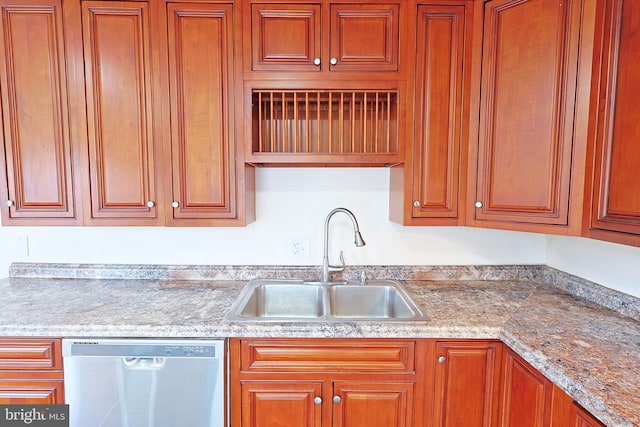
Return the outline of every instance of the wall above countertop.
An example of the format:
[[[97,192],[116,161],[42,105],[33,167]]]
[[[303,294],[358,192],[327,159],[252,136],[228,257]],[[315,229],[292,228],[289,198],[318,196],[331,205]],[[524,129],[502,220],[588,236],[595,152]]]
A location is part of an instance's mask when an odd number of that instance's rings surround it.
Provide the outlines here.
[[[340,205],[351,209],[357,217],[367,245],[361,248],[354,248],[348,218],[337,216],[332,223],[332,237],[331,260],[337,258],[338,251],[344,248],[346,265],[480,265],[545,264],[623,292],[640,297],[640,286],[632,269],[640,260],[640,248],[626,246],[587,239],[498,230],[462,227],[404,227],[388,221],[389,169],[383,168],[258,168],[257,196],[258,221],[243,228],[200,227],[196,228],[130,227],[0,227],[0,278],[8,276],[10,263],[17,262],[127,264],[281,265],[320,265],[322,257],[322,232],[324,217],[332,209]],[[288,239],[309,237],[310,249],[308,259],[294,259],[287,254]],[[22,237],[27,237],[29,256],[22,255],[23,246]]]
[[[351,224],[346,216],[338,215],[332,220],[330,258],[337,261],[339,251],[344,250],[346,265],[361,264],[377,265],[538,264],[544,263],[545,236],[536,234],[457,227],[405,227],[388,221],[389,170],[385,168],[259,168],[257,183],[257,221],[244,227],[0,227],[0,277],[6,277],[10,263],[18,261],[77,263],[252,265],[320,265],[322,260],[323,226],[326,215],[335,207],[342,206],[352,210],[356,216],[367,245],[361,248],[354,247]],[[288,255],[288,241],[294,238],[309,238],[309,257],[295,258]],[[21,257],[15,241],[20,236],[28,237],[29,257]]]

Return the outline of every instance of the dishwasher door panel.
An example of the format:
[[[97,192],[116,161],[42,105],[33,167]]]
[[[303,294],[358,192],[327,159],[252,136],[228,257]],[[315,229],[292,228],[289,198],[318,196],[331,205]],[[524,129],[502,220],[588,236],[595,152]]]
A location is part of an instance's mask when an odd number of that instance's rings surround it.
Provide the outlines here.
[[[174,427],[178,426],[201,427],[224,427],[224,365],[223,358],[184,357],[100,356],[74,356],[64,358],[66,403],[70,404],[70,427]]]

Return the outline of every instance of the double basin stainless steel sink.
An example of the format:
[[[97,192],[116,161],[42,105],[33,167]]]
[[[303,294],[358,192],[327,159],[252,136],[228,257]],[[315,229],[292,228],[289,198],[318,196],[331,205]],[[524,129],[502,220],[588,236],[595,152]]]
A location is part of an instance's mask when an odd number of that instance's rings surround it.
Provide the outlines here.
[[[364,320],[423,320],[425,316],[409,295],[399,283],[387,280],[374,280],[361,284],[357,282],[315,282],[296,280],[255,279],[246,284],[225,319],[232,321],[337,321]]]

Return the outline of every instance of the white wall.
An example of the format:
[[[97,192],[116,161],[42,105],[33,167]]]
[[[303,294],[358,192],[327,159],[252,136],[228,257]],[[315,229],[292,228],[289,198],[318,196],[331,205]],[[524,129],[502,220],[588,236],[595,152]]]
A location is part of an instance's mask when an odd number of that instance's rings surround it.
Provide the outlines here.
[[[365,247],[355,249],[350,223],[345,215],[337,214],[332,221],[332,241],[331,260],[335,263],[340,249],[344,249],[347,264],[391,265],[497,264],[541,264],[545,262],[546,235],[459,227],[403,227],[388,220],[389,169],[385,168],[262,168],[257,170],[257,221],[246,227],[20,227],[0,227],[0,277],[7,277],[10,262],[131,263],[150,264],[285,265],[319,265],[322,257],[324,219],[331,209],[341,206],[351,209],[358,219],[363,236],[367,243]],[[309,237],[311,255],[306,259],[292,259],[288,253],[289,238]],[[27,237],[29,256],[20,255],[24,248],[19,239]]]
[[[640,298],[640,248],[583,238],[560,236],[548,236],[546,254],[546,264],[550,266],[569,273]]]

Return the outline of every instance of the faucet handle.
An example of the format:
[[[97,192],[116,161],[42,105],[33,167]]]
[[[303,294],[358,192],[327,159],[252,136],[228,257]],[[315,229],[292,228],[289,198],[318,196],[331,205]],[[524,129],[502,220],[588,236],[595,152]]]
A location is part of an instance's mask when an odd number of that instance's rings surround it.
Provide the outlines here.
[[[339,257],[341,264],[340,266],[329,265],[329,268],[333,270],[330,270],[336,272],[340,272],[344,271],[345,267],[345,264],[343,252],[341,249],[339,256]]]

